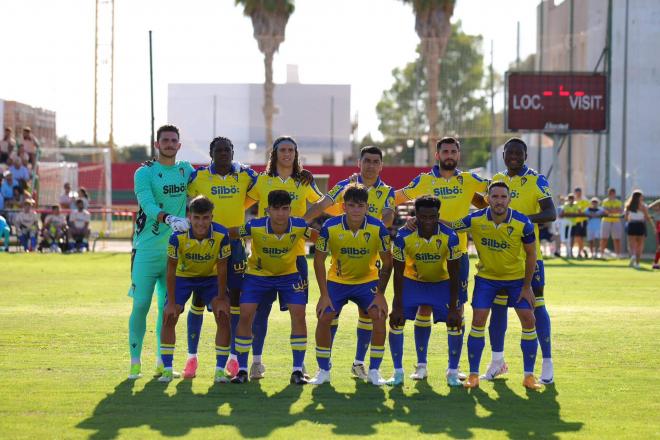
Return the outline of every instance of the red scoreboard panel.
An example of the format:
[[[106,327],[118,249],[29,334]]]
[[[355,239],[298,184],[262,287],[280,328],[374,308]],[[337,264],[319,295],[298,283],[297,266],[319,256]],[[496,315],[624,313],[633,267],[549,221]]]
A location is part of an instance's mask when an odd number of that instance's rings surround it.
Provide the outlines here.
[[[506,89],[506,122],[508,131],[577,132],[600,132],[607,131],[607,78],[605,74],[583,73],[512,72],[507,72]]]

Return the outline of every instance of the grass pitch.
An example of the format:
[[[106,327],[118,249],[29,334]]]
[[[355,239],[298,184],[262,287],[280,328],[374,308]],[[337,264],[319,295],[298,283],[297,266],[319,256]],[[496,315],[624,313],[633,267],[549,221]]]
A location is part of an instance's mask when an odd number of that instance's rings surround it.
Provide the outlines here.
[[[436,325],[431,338],[428,381],[414,382],[408,380],[403,388],[381,389],[354,381],[349,372],[355,349],[356,309],[349,304],[342,315],[333,355],[333,386],[299,387],[288,385],[291,361],[288,314],[273,311],[264,356],[267,378],[244,386],[213,384],[213,321],[207,313],[200,348],[200,367],[195,381],[176,380],[168,386],[146,377],[134,382],[128,380],[127,321],[131,303],[126,294],[128,288],[129,254],[95,254],[77,255],[0,255],[2,278],[0,298],[0,438],[142,438],[187,436],[195,438],[313,438],[370,436],[382,438],[442,437],[459,438],[660,438],[660,274],[651,272],[646,264],[643,270],[630,270],[624,261],[605,262],[549,260],[546,264],[546,296],[553,326],[556,384],[538,393],[527,393],[521,385],[520,326],[511,312],[505,352],[510,371],[505,380],[482,384],[479,390],[450,389],[445,385],[446,333],[444,325]],[[150,316],[143,358],[143,371],[150,374],[154,356],[155,306]],[[307,366],[315,370],[313,333],[315,326],[313,307],[309,307]],[[185,358],[185,316],[179,323],[175,367],[182,368]],[[409,374],[415,361],[411,322],[406,327],[405,367]],[[384,377],[391,373],[392,366],[388,352],[382,368]],[[309,303],[315,305],[318,291],[313,280]],[[490,357],[488,346],[481,365],[484,370]],[[466,345],[461,366],[467,371]]]

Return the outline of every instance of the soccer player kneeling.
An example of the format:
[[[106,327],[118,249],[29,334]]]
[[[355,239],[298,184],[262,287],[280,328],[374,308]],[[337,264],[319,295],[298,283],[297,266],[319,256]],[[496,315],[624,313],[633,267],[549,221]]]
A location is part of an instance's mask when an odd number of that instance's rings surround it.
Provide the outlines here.
[[[485,345],[484,332],[489,313],[496,295],[504,291],[508,296],[508,307],[514,307],[522,325],[521,347],[524,360],[524,375],[523,386],[529,389],[539,389],[540,386],[533,374],[538,344],[535,326],[534,309],[535,299],[531,286],[536,263],[536,252],[534,228],[529,219],[517,211],[509,208],[511,198],[508,185],[502,181],[491,183],[488,189],[488,197],[489,207],[475,212],[451,224],[456,231],[470,230],[480,258],[480,264],[476,275],[472,302],[473,312],[472,325],[467,344],[470,367],[470,374],[464,385],[467,389],[479,387],[479,368],[481,356]]]
[[[308,227],[303,218],[291,217],[292,196],[286,190],[273,190],[268,195],[268,216],[251,220],[240,228],[231,228],[229,232],[232,239],[240,238],[251,238],[251,254],[249,258],[240,301],[240,318],[236,330],[235,344],[238,355],[239,370],[231,383],[246,383],[248,379],[248,357],[253,341],[252,325],[259,305],[266,304],[270,306],[279,294],[280,305],[286,305],[291,315],[291,334],[290,339],[293,356],[293,371],[289,383],[302,385],[308,383],[303,373],[303,364],[306,350],[307,334],[305,310],[308,299],[306,285],[297,268],[296,263],[301,241],[314,240],[318,237],[318,231]]]
[[[406,320],[415,320],[415,343],[417,351],[417,367],[426,369],[428,346],[432,326],[431,313],[433,314],[433,322],[447,322],[448,336],[449,364],[447,374],[448,386],[463,386],[458,376],[458,369],[463,341],[462,304],[459,299],[461,253],[457,234],[450,228],[439,222],[440,199],[430,196],[423,196],[415,200],[415,210],[417,221],[417,231],[412,231],[404,227],[400,229],[394,241],[393,251],[394,263],[394,297],[390,322],[389,342],[395,370],[394,376],[388,381],[388,385],[403,385],[404,375],[402,362],[404,337],[403,332]]]
[[[389,233],[382,222],[374,217],[367,215],[369,193],[363,184],[349,184],[344,193],[344,210],[346,214],[329,219],[324,223],[317,241],[314,262],[315,272],[320,291],[320,297],[316,309],[318,320],[316,331],[316,352],[319,371],[310,383],[317,385],[330,381],[331,325],[333,320],[349,300],[368,313],[373,322],[369,370],[367,376],[367,381],[378,386],[384,385],[386,381],[381,377],[379,369],[383,358],[386,333],[385,324],[387,313],[387,304],[384,294],[392,269],[392,262]],[[325,260],[329,252],[333,261],[326,277]],[[380,273],[376,265],[379,255],[382,262]]]
[[[217,326],[215,343],[216,347],[216,361],[215,382],[230,382],[224,372],[230,348],[229,299],[227,292],[227,260],[230,254],[230,243],[227,229],[222,225],[212,222],[214,204],[205,196],[197,196],[190,203],[188,217],[192,226],[187,232],[174,232],[170,239],[168,249],[167,282],[167,296],[164,313],[160,347],[164,370],[159,382],[170,382],[173,377],[172,367],[176,336],[175,329],[178,318],[194,291],[214,313]]]

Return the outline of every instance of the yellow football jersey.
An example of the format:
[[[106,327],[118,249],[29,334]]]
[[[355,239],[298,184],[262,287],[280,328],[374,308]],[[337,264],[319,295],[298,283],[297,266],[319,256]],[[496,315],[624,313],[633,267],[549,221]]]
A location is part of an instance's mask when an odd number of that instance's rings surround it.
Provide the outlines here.
[[[493,222],[490,207],[477,211],[457,221],[452,223],[452,229],[459,231],[470,230],[479,258],[477,276],[488,279],[497,280],[512,280],[523,279],[525,275],[525,264],[526,254],[523,248],[523,244],[535,243],[535,237],[533,225],[528,218],[519,212],[509,208],[506,219],[503,223],[497,225]]]
[[[242,238],[251,238],[251,253],[248,262],[246,274],[261,276],[276,276],[292,274],[297,272],[296,260],[297,256],[296,249],[299,241],[305,242],[310,237],[311,231],[303,218],[291,217],[287,231],[283,235],[278,235],[273,232],[268,216],[250,220],[238,230]]]
[[[539,213],[540,209],[539,204],[541,200],[552,197],[548,182],[545,176],[524,165],[519,174],[513,176],[509,176],[506,171],[498,173],[493,177],[492,181],[503,181],[509,185],[511,200],[509,207],[527,216]],[[540,245],[540,241],[538,224],[534,224],[534,231],[537,238],[537,260],[543,260]]]
[[[177,265],[176,276],[183,277],[208,277],[217,275],[217,261],[227,258],[231,253],[229,237],[227,229],[223,226],[214,222],[210,226],[208,235],[204,239],[200,240],[193,237],[192,227],[186,232],[176,232],[171,235],[168,246],[168,257],[177,260]]]
[[[245,222],[245,212],[244,203],[249,190],[253,187],[257,179],[257,172],[234,161],[231,173],[224,176],[220,175],[215,172],[214,164],[195,170],[191,175],[188,186],[188,196],[192,198],[198,195],[206,196],[214,203],[213,220],[228,228],[242,226]]]
[[[326,280],[344,284],[360,284],[373,281],[378,279],[378,269],[376,265],[380,252],[389,252],[391,246],[389,233],[383,223],[374,217],[367,215],[362,226],[355,233],[349,229],[345,214],[328,220],[324,223],[316,244],[316,251],[331,253],[331,266]]]
[[[411,200],[424,195],[430,195],[439,198],[441,202],[440,213],[440,218],[445,221],[452,222],[466,216],[469,212],[470,206],[475,193],[485,193],[487,189],[487,181],[475,173],[463,172],[457,169],[452,177],[446,179],[441,176],[438,164],[430,172],[420,174],[403,189],[403,194]],[[459,244],[461,252],[467,252],[467,235],[459,232]]]
[[[268,205],[268,194],[273,190],[284,190],[290,193],[292,199],[291,212],[291,217],[303,217],[307,209],[307,202],[314,203],[323,196],[313,181],[310,185],[303,185],[298,181],[290,177],[283,179],[278,176],[270,176],[261,172],[258,177],[254,186],[248,193],[248,197],[258,202],[258,217],[264,217],[267,215],[265,211]],[[305,255],[305,243],[302,241],[297,244],[297,255]]]
[[[577,203],[569,204],[567,201],[562,207],[562,209],[563,213],[570,214],[575,214],[581,212],[581,210]],[[571,225],[575,225],[577,222],[578,217],[567,217],[565,218]]]
[[[602,201],[602,208],[606,210],[609,209],[617,209],[621,210],[620,214],[613,216],[602,217],[604,222],[617,223],[621,221],[621,216],[623,205],[622,201],[618,199],[611,200],[607,198]]]
[[[589,209],[590,203],[591,202],[585,199],[579,199],[581,200],[576,200],[575,203],[579,209],[580,214],[581,213],[585,212],[588,207]],[[575,221],[579,223],[582,222],[586,222],[589,218],[580,216],[575,218]]]
[[[399,230],[393,242],[393,258],[405,263],[404,276],[415,281],[426,282],[437,282],[449,279],[446,261],[460,258],[462,253],[459,249],[459,240],[457,234],[450,228],[438,222],[437,231],[428,239],[419,236],[418,230],[412,231],[404,227]]]
[[[390,186],[384,183],[379,177],[376,181],[373,186],[368,187],[368,214],[382,220],[383,210],[388,209],[394,209],[394,189]],[[344,189],[351,183],[350,179],[344,179],[338,183],[325,195],[335,203],[328,211],[335,215],[342,215],[344,212],[342,208]],[[358,176],[357,183],[363,183],[361,176]]]

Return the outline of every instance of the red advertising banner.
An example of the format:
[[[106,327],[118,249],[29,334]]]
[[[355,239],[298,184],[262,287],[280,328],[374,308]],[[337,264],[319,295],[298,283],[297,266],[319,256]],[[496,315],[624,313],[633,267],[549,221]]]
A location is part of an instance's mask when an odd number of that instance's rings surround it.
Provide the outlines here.
[[[506,122],[508,131],[539,131],[551,133],[586,132],[600,132],[607,131],[607,78],[605,74],[589,73],[507,72],[506,79]]]

